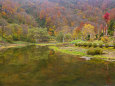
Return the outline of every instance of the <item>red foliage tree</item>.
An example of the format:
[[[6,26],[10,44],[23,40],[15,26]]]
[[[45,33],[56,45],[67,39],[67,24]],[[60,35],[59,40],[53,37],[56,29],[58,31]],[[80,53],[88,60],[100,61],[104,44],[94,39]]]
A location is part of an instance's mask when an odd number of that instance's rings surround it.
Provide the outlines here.
[[[105,26],[106,30],[105,28],[106,31],[105,32],[107,36],[108,30],[108,24],[107,24],[110,19],[110,15],[107,11],[107,13],[105,13],[104,18],[106,22],[106,28]]]
[[[104,18],[107,24],[107,22],[108,22],[110,18],[110,14],[107,12],[106,14],[105,12]]]

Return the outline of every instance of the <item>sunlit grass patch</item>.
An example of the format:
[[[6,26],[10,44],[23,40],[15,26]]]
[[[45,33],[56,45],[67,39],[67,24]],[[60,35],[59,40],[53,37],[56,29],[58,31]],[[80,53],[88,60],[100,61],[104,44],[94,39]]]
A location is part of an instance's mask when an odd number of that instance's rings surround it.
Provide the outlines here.
[[[68,54],[77,55],[86,55],[84,52],[76,51],[73,49],[70,50],[66,49],[62,49],[61,47],[61,49],[55,46],[49,46],[50,49],[55,49],[53,50],[57,51]]]
[[[25,44],[29,42],[19,41],[14,41],[11,43],[16,44]]]

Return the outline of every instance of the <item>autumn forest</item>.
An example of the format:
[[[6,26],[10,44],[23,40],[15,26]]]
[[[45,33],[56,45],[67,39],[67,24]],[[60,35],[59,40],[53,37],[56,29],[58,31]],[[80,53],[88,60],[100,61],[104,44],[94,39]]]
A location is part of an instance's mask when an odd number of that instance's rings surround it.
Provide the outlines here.
[[[1,29],[3,25],[4,27],[4,31],[0,31],[0,34],[2,34],[3,39],[9,41],[9,42],[15,40],[15,41],[19,40],[24,41],[35,42],[35,39],[39,39],[40,42],[48,41],[51,39],[55,39],[55,37],[62,34],[63,36],[65,33],[65,40],[67,41],[72,38],[73,39],[77,39],[77,38],[81,39],[81,36],[84,40],[88,37],[86,34],[90,35],[91,33],[92,37],[91,38],[92,40],[96,38],[98,39],[100,36],[104,35],[108,35],[113,36],[114,29],[115,25],[115,1],[113,0],[68,0],[70,1],[64,0],[0,0],[0,21]],[[57,37],[58,41],[62,41],[58,38],[60,37]],[[87,27],[91,27],[92,28],[91,30]]]

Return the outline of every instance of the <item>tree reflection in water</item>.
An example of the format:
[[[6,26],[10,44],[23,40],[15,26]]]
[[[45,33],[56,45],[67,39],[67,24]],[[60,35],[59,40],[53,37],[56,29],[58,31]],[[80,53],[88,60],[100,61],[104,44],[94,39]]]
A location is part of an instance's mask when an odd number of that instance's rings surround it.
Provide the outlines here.
[[[115,84],[115,73],[114,75],[115,70],[115,66],[114,62],[110,63],[111,62],[106,62],[94,59],[88,61],[84,61],[86,60],[82,58],[79,58],[79,56],[74,56],[65,54],[58,52],[53,51],[55,50],[51,50],[47,47],[49,46],[26,46],[28,47],[18,48],[13,48],[5,50],[0,53],[0,86],[43,86],[104,86],[106,82],[106,84],[108,86],[114,86]],[[106,69],[103,68],[107,67],[106,68]],[[106,77],[106,81],[105,80]]]

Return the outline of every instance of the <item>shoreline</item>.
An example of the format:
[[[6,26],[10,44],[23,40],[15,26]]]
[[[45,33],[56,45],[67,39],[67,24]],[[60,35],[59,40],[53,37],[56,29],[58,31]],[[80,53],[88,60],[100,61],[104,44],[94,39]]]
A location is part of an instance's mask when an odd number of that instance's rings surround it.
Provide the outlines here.
[[[90,57],[93,58],[100,59],[109,60],[107,59],[111,60],[115,60],[115,57],[111,57],[107,56],[110,54],[105,55],[107,54],[103,55],[87,55],[86,53],[87,49],[83,48],[82,47],[83,51],[82,51],[80,47],[78,50],[78,47],[61,47],[53,46],[49,46],[49,48],[59,52],[71,55],[82,56]],[[81,50],[81,51],[80,52],[80,50]]]
[[[27,46],[27,44],[6,44],[8,45],[4,45],[0,47],[0,51],[4,49],[12,48],[21,47]]]
[[[87,49],[85,48],[78,47],[74,46],[71,47],[71,46],[64,47],[64,46],[59,47],[55,45],[61,45],[64,43],[53,43],[55,44],[51,43],[42,43],[44,44],[40,43],[42,44],[33,44],[35,45],[42,46],[49,46],[49,49],[52,49],[59,52],[71,55],[80,56],[84,56],[94,58],[100,59],[104,59],[108,60],[106,59],[115,60],[115,59],[114,55],[113,57],[108,55],[110,54],[109,53],[111,53],[112,50],[114,54],[114,50],[109,49],[107,50],[111,50],[107,52],[110,52],[107,54],[107,53],[103,55],[87,55],[86,53]],[[4,49],[13,48],[19,47],[23,47],[29,45],[33,45],[32,43],[25,43],[17,44],[13,43],[15,44],[10,44],[4,45],[0,47],[0,51]],[[106,49],[102,49],[105,51],[106,51]]]

